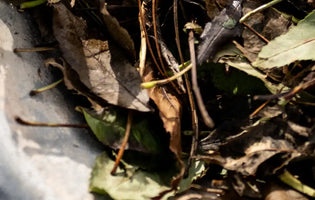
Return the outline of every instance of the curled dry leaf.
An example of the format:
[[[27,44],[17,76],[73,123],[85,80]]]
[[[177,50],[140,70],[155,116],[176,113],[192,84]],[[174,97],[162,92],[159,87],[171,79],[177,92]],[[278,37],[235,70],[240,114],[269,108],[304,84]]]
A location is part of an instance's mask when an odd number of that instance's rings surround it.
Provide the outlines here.
[[[86,25],[85,21],[73,15],[62,3],[54,4],[53,26],[54,34],[59,44],[64,57],[71,67],[78,75],[80,80],[93,94],[111,104],[146,112],[152,110],[148,105],[149,98],[146,90],[140,88],[141,78],[138,72],[128,61],[124,56],[123,52],[118,49],[115,45],[109,45],[107,41],[103,41],[98,39],[89,39],[86,33]],[[67,79],[73,78],[67,74],[64,74]]]

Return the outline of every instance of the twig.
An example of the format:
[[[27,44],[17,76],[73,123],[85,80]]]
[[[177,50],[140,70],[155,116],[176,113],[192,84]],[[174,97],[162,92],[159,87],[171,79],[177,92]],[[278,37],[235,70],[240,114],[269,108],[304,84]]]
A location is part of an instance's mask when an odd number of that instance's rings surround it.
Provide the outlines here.
[[[251,16],[261,11],[273,6],[274,5],[281,2],[282,1],[284,0],[274,0],[261,6],[249,12],[242,17],[239,21],[241,23],[242,23],[246,20]]]
[[[251,119],[260,111],[272,100],[270,99],[265,102],[260,106],[252,113],[250,114],[249,118]]]
[[[16,48],[12,51],[15,53],[24,52],[36,52],[47,51],[56,50],[56,47],[35,47],[33,48]]]
[[[159,47],[158,38],[157,32],[156,17],[156,4],[157,4],[156,0],[152,0],[152,14],[153,26],[154,36],[155,44],[158,55],[158,57],[160,61],[161,66],[165,75],[166,73],[167,75],[166,71],[163,61],[161,54],[160,45]]]
[[[190,54],[192,69],[192,87],[195,94],[195,95],[200,112],[203,118],[204,122],[209,128],[213,128],[214,127],[214,123],[212,119],[209,115],[204,104],[198,85],[197,78],[196,59],[194,46],[194,42],[195,40],[193,30],[190,30],[189,33],[189,37],[188,39]]]
[[[293,96],[297,95],[295,94],[310,87],[314,85],[315,85],[315,78],[310,81],[308,81],[304,83],[301,85],[294,87],[289,93],[284,96],[284,99],[289,100],[287,99],[291,99]]]
[[[131,109],[128,113],[127,125],[126,126],[125,135],[122,143],[116,158],[114,166],[112,170],[111,169],[111,173],[113,176],[116,172],[117,168],[119,165],[121,159],[124,153],[124,151],[128,142],[128,141],[130,134],[131,127],[132,121],[132,113]]]
[[[53,83],[41,88],[33,90],[30,92],[30,96],[33,96],[37,94],[48,90],[54,88],[59,84],[62,82],[63,82],[64,79],[63,78]]]
[[[77,128],[87,128],[90,127],[86,124],[67,124],[51,123],[46,123],[30,121],[23,120],[23,119],[17,116],[15,118],[16,122],[17,122],[22,125],[30,126],[47,127],[60,127]]]
[[[269,43],[269,40],[259,33],[253,28],[247,24],[248,23],[243,22],[243,25],[246,27],[260,38],[264,41],[264,42]]]
[[[196,152],[198,143],[199,133],[199,129],[197,112],[196,110],[192,92],[191,87],[187,73],[184,74],[185,83],[187,90],[188,97],[190,105],[191,111],[192,124],[193,136],[192,141],[190,154],[187,165],[185,171],[185,175],[183,176],[187,176],[192,162],[192,159]],[[183,64],[184,66],[184,59],[182,54],[179,36],[178,25],[178,0],[174,0],[173,2],[174,20],[175,38],[178,51],[182,66]]]
[[[143,6],[141,4],[141,0],[138,0],[139,14],[139,18],[140,24],[142,27],[142,29],[144,33],[147,45],[152,58],[155,65],[163,77],[166,77],[164,73],[160,67],[156,59],[154,54],[150,43],[149,40],[147,32],[145,25],[145,23],[143,13]]]

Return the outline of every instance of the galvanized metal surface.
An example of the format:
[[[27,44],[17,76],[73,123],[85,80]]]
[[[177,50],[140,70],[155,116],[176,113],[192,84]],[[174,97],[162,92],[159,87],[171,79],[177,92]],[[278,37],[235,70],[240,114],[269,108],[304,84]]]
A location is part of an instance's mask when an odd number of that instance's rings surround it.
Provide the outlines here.
[[[52,72],[43,65],[43,56],[38,53],[13,53],[13,48],[20,47],[34,47],[37,33],[36,28],[30,19],[27,13],[20,13],[12,6],[0,0],[0,138],[0,199],[13,200],[37,200],[41,199],[50,200],[88,200],[97,198],[88,192],[88,181],[95,156],[102,152],[102,147],[90,133],[84,129],[27,127],[17,124],[14,119],[15,116],[20,116],[27,120],[66,123],[82,123],[81,113],[74,111],[74,102],[68,99],[71,95],[65,95],[65,90],[60,87],[32,97],[28,95],[30,90],[49,84],[53,81]]]

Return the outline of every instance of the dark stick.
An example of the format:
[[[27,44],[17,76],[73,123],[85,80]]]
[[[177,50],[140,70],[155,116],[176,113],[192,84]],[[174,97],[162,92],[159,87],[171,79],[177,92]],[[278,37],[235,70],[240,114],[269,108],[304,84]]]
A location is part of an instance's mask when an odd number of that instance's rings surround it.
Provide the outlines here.
[[[189,36],[188,41],[189,45],[190,55],[192,67],[192,73],[191,71],[192,79],[192,87],[195,94],[195,95],[200,112],[203,118],[204,122],[209,128],[213,128],[214,127],[214,123],[212,119],[209,115],[204,104],[200,91],[197,80],[197,75],[196,60],[194,44],[195,38],[194,39],[194,34],[192,30],[189,31]]]

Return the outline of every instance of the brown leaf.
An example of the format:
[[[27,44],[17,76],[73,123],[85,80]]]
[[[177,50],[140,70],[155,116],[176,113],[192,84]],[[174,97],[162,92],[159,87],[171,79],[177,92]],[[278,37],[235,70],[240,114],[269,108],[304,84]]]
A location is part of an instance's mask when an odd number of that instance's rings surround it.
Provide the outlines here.
[[[103,41],[98,39],[89,39],[85,32],[86,28],[86,24],[85,21],[73,15],[63,4],[59,3],[60,4],[54,4],[53,26],[54,34],[59,43],[59,45],[64,57],[73,69],[78,75],[81,82],[94,94],[108,103],[140,111],[149,111],[152,109],[148,106],[149,98],[146,90],[140,88],[141,78],[138,72],[128,61],[122,52],[115,45],[109,45],[107,41]],[[73,78],[66,73],[64,74],[67,79]]]
[[[279,118],[274,118],[274,120],[258,122],[235,136],[230,136],[226,137],[222,140],[217,137],[222,137],[219,131],[212,135],[212,139],[200,142],[202,146],[206,147],[206,143],[210,144],[208,150],[215,150],[220,152],[220,154],[209,155],[209,160],[220,165],[229,170],[235,171],[247,176],[255,175],[259,167],[264,163],[265,169],[265,173],[273,173],[293,159],[301,155],[296,149],[294,139],[290,140],[286,138],[286,137],[290,137],[294,138],[295,134],[287,125],[286,122]],[[279,158],[279,163],[275,167],[272,163],[266,164],[271,158],[280,154],[287,154],[283,158]],[[285,138],[282,134],[281,136],[282,131],[288,133]],[[267,165],[269,169],[267,171]]]
[[[157,106],[160,112],[160,116],[163,122],[165,130],[170,134],[170,142],[169,146],[170,150],[174,153],[178,161],[180,167],[180,171],[178,175],[173,179],[172,184],[172,189],[176,189],[185,172],[184,164],[181,158],[181,151],[182,153],[181,144],[181,117],[182,107],[178,98],[174,95],[169,92],[164,88],[160,87],[154,87],[147,90],[150,97],[154,102]],[[143,77],[144,82],[150,81],[154,80],[153,71],[148,61],[145,67]]]
[[[214,0],[206,0],[205,3],[206,4],[207,14],[210,19],[212,19],[220,13],[220,11],[216,4],[216,1]]]
[[[103,1],[101,1],[100,13],[102,14],[103,20],[110,35],[114,42],[115,41],[122,48],[126,51],[131,58],[135,59],[136,57],[136,52],[133,41],[127,30],[121,26],[117,20],[117,19],[112,16],[111,16],[106,7],[106,3]]]
[[[174,95],[169,92],[165,89],[161,87],[154,87],[147,90],[150,97],[154,102],[157,106],[160,112],[160,116],[163,122],[165,130],[170,133],[170,148],[172,152],[174,152],[177,157],[180,157],[181,151],[181,114],[182,108],[179,99]],[[150,64],[146,64],[146,68],[144,72],[143,79],[144,82],[152,81],[154,79],[153,75],[153,71]]]

